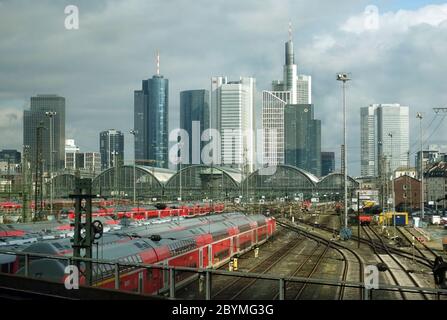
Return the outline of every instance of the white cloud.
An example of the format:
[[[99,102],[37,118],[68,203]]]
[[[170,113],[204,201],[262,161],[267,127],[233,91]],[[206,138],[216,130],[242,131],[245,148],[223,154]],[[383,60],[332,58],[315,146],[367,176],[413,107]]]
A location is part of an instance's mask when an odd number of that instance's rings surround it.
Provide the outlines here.
[[[412,27],[424,24],[432,26],[438,26],[447,20],[447,4],[443,4],[441,5],[429,5],[413,11],[407,10],[400,10],[396,12],[387,12],[380,15],[379,7],[375,7],[378,11],[370,10],[366,10],[362,13],[351,17],[341,25],[340,29],[346,32],[358,34],[369,32],[381,31],[382,32],[405,32]],[[371,28],[371,21],[375,20],[377,17],[377,28]]]

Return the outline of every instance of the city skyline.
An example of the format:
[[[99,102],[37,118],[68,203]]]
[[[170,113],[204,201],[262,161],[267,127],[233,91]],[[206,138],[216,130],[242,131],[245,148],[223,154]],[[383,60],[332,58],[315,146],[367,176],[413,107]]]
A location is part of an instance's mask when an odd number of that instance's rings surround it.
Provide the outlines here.
[[[138,81],[153,73],[153,54],[159,47],[164,59],[164,73],[172,83],[170,111],[178,109],[178,93],[183,89],[208,88],[209,77],[215,74],[228,74],[231,79],[241,74],[256,77],[258,90],[256,106],[257,118],[260,113],[260,91],[269,88],[271,80],[282,77],[277,65],[282,64],[283,55],[278,49],[287,37],[287,25],[290,20],[293,25],[298,68],[312,77],[316,118],[322,120],[322,150],[336,152],[336,169],[339,168],[339,146],[341,142],[341,98],[339,85],[334,79],[336,72],[343,71],[352,72],[353,80],[348,86],[349,131],[349,170],[352,175],[360,175],[359,107],[375,103],[398,103],[410,106],[411,146],[418,140],[418,121],[414,118],[417,111],[424,112],[424,125],[428,126],[434,114],[431,108],[445,105],[446,95],[442,89],[442,81],[434,81],[441,76],[445,61],[441,58],[445,52],[440,43],[445,43],[445,5],[427,7],[428,2],[413,3],[407,7],[404,2],[395,2],[391,7],[381,1],[376,5],[380,11],[381,27],[375,31],[364,30],[359,21],[368,2],[358,1],[354,6],[350,0],[336,5],[348,8],[335,15],[332,20],[314,14],[309,22],[305,18],[314,8],[308,4],[284,2],[284,8],[269,11],[270,2],[261,7],[249,2],[218,19],[237,19],[238,35],[229,28],[219,30],[221,36],[225,36],[227,48],[223,50],[217,38],[203,40],[211,49],[201,57],[192,49],[198,45],[198,41],[181,42],[179,48],[157,38],[144,40],[151,45],[132,47],[133,53],[123,48],[98,64],[96,51],[100,55],[106,47],[102,41],[82,55],[79,51],[79,45],[99,34],[109,35],[108,44],[122,48],[137,41],[135,37],[125,38],[139,25],[144,24],[137,13],[102,2],[93,6],[79,1],[81,24],[79,31],[63,31],[63,7],[43,2],[43,7],[30,22],[49,14],[42,28],[34,28],[32,35],[43,35],[43,32],[67,37],[67,49],[56,50],[52,62],[38,54],[48,50],[37,45],[36,58],[30,66],[23,51],[15,60],[13,55],[5,55],[3,80],[5,84],[0,100],[2,141],[0,148],[21,150],[22,143],[18,137],[21,130],[21,114],[30,96],[45,92],[53,92],[67,98],[67,138],[76,138],[82,149],[98,150],[96,135],[105,128],[114,127],[126,133],[132,128],[132,90],[138,86]],[[123,19],[136,18],[134,24],[130,24],[127,31],[118,30],[115,37],[109,38],[116,30],[112,23],[118,9],[124,10]],[[19,4],[3,3],[10,15],[4,22],[16,17],[26,31],[30,26],[13,13],[28,11]],[[133,137],[125,133],[127,160],[131,160]],[[441,137],[445,136],[445,126],[441,126],[429,143],[442,143]],[[265,27],[258,30],[249,26],[257,19],[267,18]],[[21,37],[23,45],[35,45],[24,30]],[[173,19],[168,13],[170,5],[158,5],[168,20]],[[440,40],[427,48],[427,41],[420,41],[428,36]],[[178,115],[173,114],[170,119],[174,127],[178,127]],[[18,86],[17,81],[9,82],[8,78],[20,77],[25,80]],[[140,9],[147,13],[152,6],[140,3]],[[189,35],[197,35],[201,32],[192,25]],[[169,31],[191,40],[179,29]],[[38,73],[41,78],[40,83],[30,82]],[[8,38],[8,28],[2,28],[3,38]],[[25,68],[15,68],[16,60],[23,63]],[[154,27],[163,25],[166,21],[155,20]],[[438,118],[429,129],[427,135],[437,126]],[[106,109],[107,118],[99,117]],[[398,9],[408,9],[397,16]],[[291,19],[289,12],[298,13]],[[85,17],[93,18],[83,24]],[[329,12],[332,4],[325,4]],[[94,77],[87,69],[93,69]],[[231,34],[234,41],[227,40]],[[101,17],[98,22],[92,17]],[[400,58],[403,51],[406,59]],[[260,50],[246,50],[254,47]],[[58,68],[62,63],[66,68]],[[417,91],[412,83],[417,83]]]

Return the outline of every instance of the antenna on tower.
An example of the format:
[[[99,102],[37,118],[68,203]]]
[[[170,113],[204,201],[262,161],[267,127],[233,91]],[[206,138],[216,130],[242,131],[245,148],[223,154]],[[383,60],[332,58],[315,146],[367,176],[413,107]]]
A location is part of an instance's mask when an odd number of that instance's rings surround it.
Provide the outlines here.
[[[288,31],[289,37],[289,41],[292,41],[292,24],[289,20],[289,27]]]
[[[159,75],[160,75],[160,56],[158,48],[157,51],[157,56],[156,61],[157,67],[156,74]]]

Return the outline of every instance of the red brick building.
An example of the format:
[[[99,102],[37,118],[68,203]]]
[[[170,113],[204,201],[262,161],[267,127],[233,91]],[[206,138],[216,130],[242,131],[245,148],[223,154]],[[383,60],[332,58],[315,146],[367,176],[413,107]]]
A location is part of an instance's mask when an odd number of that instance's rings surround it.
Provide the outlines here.
[[[400,211],[407,211],[410,209],[420,209],[421,197],[421,181],[406,175],[394,179],[394,184],[395,200],[396,208]]]

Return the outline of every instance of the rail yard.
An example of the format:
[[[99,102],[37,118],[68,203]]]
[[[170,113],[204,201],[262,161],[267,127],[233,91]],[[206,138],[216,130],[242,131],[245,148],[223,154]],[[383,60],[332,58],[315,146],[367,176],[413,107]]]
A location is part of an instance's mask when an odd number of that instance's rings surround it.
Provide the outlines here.
[[[36,223],[0,225],[2,231],[0,260],[2,274],[63,283],[67,282],[67,267],[73,265],[80,268],[80,285],[110,289],[144,296],[192,300],[363,300],[443,300],[447,299],[445,287],[445,252],[434,241],[428,241],[424,232],[411,226],[385,226],[378,223],[352,223],[352,238],[342,241],[339,232],[341,220],[334,203],[322,204],[313,208],[287,204],[242,205],[220,203],[212,206],[205,204],[165,206],[161,209],[132,209],[115,212],[108,210],[94,213],[96,223],[100,223],[100,235],[94,243],[91,258],[77,258],[74,254],[73,212],[67,212],[66,220]],[[369,287],[367,268],[378,270],[376,283]],[[2,288],[2,297],[15,296],[11,294],[12,288]]]

